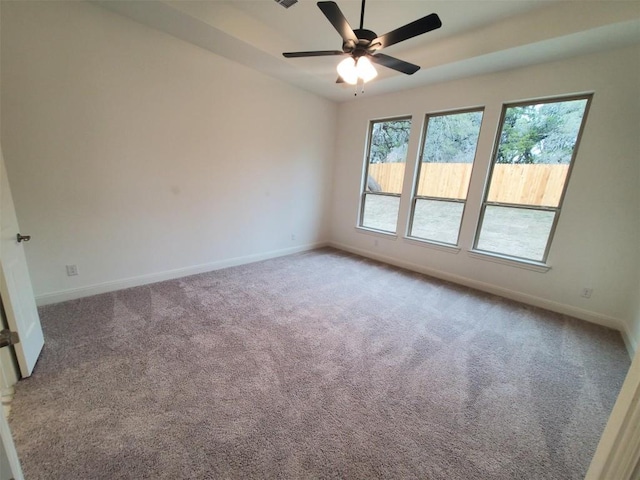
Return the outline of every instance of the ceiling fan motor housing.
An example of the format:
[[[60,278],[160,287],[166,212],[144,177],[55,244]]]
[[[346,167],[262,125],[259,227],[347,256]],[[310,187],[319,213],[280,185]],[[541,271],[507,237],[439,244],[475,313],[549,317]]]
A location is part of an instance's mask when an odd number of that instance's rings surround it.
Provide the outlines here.
[[[353,30],[358,40],[357,44],[350,40],[344,41],[342,48],[344,52],[350,54],[355,58],[363,56],[367,53],[372,53],[376,49],[372,47],[371,42],[378,37],[376,33],[370,30],[364,29],[355,29]]]

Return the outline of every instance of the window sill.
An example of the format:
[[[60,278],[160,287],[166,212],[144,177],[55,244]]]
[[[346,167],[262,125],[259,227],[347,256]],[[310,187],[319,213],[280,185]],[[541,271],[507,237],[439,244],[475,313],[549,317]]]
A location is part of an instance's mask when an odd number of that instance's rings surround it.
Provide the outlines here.
[[[440,243],[422,239],[415,237],[406,236],[402,238],[409,243],[430,248],[454,254],[458,254],[461,250],[459,247],[452,245]]]
[[[386,231],[373,229],[365,227],[357,226],[354,228],[360,233],[362,233],[375,236],[382,236],[391,238],[396,239],[398,238],[398,234]]]
[[[501,264],[538,272],[545,273],[551,269],[551,266],[545,263],[533,261],[519,260],[497,254],[475,250],[468,251],[470,257]]]

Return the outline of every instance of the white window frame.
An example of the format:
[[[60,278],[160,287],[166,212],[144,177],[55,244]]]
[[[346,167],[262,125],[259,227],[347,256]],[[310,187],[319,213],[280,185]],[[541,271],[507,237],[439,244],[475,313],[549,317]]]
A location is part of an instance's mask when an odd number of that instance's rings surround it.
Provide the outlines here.
[[[482,112],[482,117],[478,139],[472,164],[472,174],[478,152],[477,148],[484,120],[484,116],[485,106],[473,107],[434,113],[427,113],[424,118],[423,128],[414,175],[409,216],[405,238],[413,241],[422,242],[427,244],[459,250],[460,234],[465,216],[471,179],[468,181],[466,198],[462,200],[453,198],[435,197],[418,195],[420,176],[423,161],[422,160],[424,149],[426,145],[429,120],[434,117],[438,117],[475,112]],[[413,229],[413,225],[417,200],[421,200],[442,201],[463,204],[463,209],[455,243],[449,243],[410,235]]]
[[[560,216],[562,207],[581,140],[587,120],[590,107],[594,93],[587,93],[557,97],[537,99],[503,104],[497,131],[491,160],[485,183],[480,215],[476,227],[471,253],[508,261],[535,266],[548,267],[547,260]],[[557,207],[514,204],[488,201],[489,192],[500,145],[500,140],[503,130],[506,113],[508,108],[549,103],[558,103],[576,100],[587,100],[581,123],[576,139],[564,184]],[[482,250],[477,247],[481,232],[487,206],[505,207],[554,212],[554,219],[547,240],[543,256],[540,261],[492,251]]]
[[[374,124],[395,121],[410,121],[410,133],[413,126],[413,122],[412,115],[404,115],[402,116],[385,118],[370,120],[367,133],[367,140],[364,161],[364,171],[361,184],[360,193],[360,203],[358,211],[357,228],[376,233],[397,237],[398,221],[400,217],[400,210],[396,222],[396,229],[393,231],[379,229],[363,225],[365,204],[367,195],[375,195],[393,197],[398,198],[399,203],[401,201],[402,193],[367,192],[367,188],[369,173],[371,145],[373,138],[372,132]],[[407,164],[406,158],[405,160],[405,169]]]

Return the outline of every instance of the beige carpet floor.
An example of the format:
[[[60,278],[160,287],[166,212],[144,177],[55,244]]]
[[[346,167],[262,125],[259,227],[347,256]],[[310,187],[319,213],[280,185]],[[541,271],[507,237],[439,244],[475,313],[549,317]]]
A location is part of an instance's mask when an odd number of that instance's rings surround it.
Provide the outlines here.
[[[325,249],[53,305],[40,309],[47,344],[33,376],[18,383],[10,420],[27,479],[121,479],[328,478],[362,479],[387,478],[450,480],[495,479],[583,479],[630,362],[618,332],[333,250]]]

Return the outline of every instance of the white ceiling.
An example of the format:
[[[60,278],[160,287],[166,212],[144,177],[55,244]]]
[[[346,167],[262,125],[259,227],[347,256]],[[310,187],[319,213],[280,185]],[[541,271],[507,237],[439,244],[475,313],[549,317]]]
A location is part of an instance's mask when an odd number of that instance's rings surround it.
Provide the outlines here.
[[[443,24],[442,28],[384,49],[385,53],[421,66],[421,71],[409,76],[378,66],[379,76],[365,87],[367,96],[410,88],[472,75],[487,73],[640,43],[640,1],[596,0],[369,0],[366,4],[364,27],[380,35],[433,12],[439,15]],[[336,84],[336,66],[342,57],[324,57],[285,59],[281,52],[316,50],[341,50],[342,39],[312,0],[302,0],[288,9],[271,0],[143,0],[95,0],[99,5],[306,90],[335,101],[353,100],[354,86]],[[361,1],[357,0],[338,0],[338,5],[353,28],[359,28]]]

